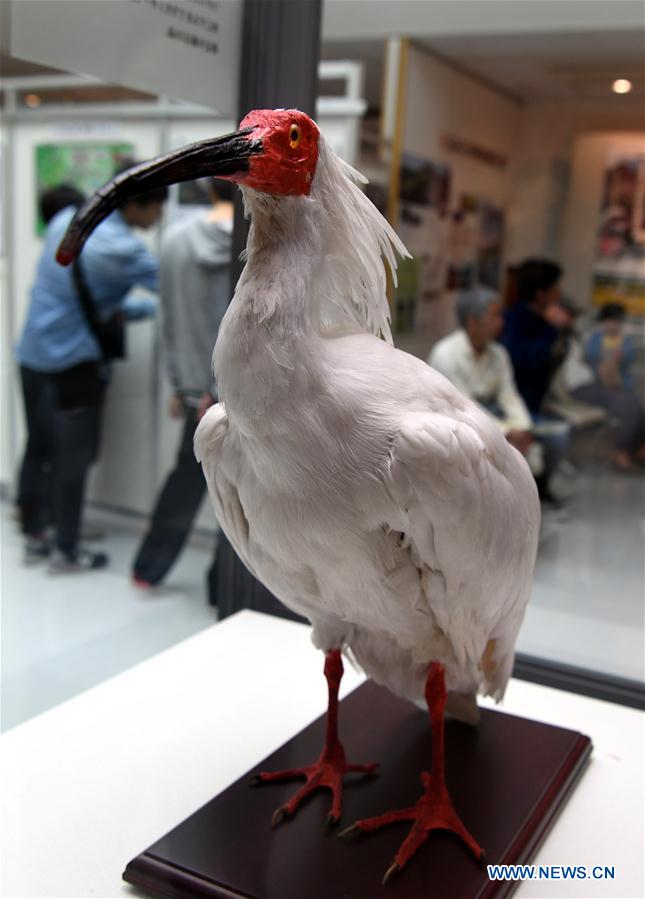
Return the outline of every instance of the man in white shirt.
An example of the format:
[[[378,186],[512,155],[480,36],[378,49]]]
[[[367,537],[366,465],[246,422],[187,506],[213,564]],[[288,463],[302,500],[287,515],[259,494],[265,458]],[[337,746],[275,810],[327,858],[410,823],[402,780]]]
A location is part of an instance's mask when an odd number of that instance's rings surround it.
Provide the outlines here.
[[[457,296],[456,313],[460,328],[438,342],[428,356],[428,363],[447,378],[462,392],[491,414],[510,443],[526,456],[534,475],[541,474],[543,467],[541,447],[534,441],[531,417],[515,385],[509,356],[505,348],[495,340],[503,328],[502,305],[497,292],[482,286],[478,286]]]

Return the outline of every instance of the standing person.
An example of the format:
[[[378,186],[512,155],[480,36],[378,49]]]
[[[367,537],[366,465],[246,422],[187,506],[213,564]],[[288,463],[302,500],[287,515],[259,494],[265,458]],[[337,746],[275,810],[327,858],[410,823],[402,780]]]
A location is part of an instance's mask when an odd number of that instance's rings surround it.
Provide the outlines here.
[[[212,205],[210,210],[182,220],[168,230],[161,246],[160,297],[163,320],[162,331],[169,376],[175,392],[171,402],[171,414],[184,420],[174,468],[169,474],[156,502],[149,529],[133,562],[133,582],[143,588],[155,586],[161,582],[175,562],[188,536],[206,489],[203,473],[194,456],[193,437],[199,420],[209,406],[217,400],[212,371],[212,353],[220,323],[231,297],[230,271],[233,219],[233,187],[228,183],[211,179],[208,184]],[[210,600],[214,603],[214,561],[208,576]]]
[[[542,404],[556,371],[563,361],[567,350],[566,336],[572,320],[569,312],[561,305],[560,284],[562,268],[557,264],[545,259],[527,259],[517,268],[517,303],[507,311],[501,341],[508,351],[512,361],[517,387],[532,417],[534,434],[539,437],[545,448],[545,471],[536,481],[541,500],[559,505],[551,492],[550,478],[567,451],[570,437],[570,427],[566,422],[543,414]]]
[[[49,555],[49,545],[45,538],[48,527],[52,524],[53,476],[55,449],[54,401],[53,388],[48,375],[21,366],[20,376],[27,430],[27,441],[18,479],[17,505],[22,531],[25,536],[24,561],[28,564],[40,561]],[[85,196],[70,184],[62,184],[46,190],[40,195],[39,204],[41,216],[46,227],[61,210],[71,209],[71,214],[85,202]]]
[[[164,188],[128,200],[102,223],[88,241],[81,266],[73,270],[60,267],[55,260],[56,251],[75,210],[68,205],[50,220],[31,295],[30,307],[17,350],[23,384],[38,384],[51,395],[53,412],[52,423],[55,446],[52,493],[54,540],[51,548],[42,527],[47,518],[42,491],[34,495],[23,527],[26,538],[26,557],[49,556],[51,574],[98,569],[107,565],[108,556],[79,546],[80,521],[87,473],[99,454],[101,412],[109,376],[108,358],[119,356],[117,344],[122,342],[122,317],[138,318],[152,313],[155,304],[147,300],[138,304],[125,300],[129,291],[137,284],[156,291],[158,284],[158,261],[131,229],[148,229],[158,222],[168,190]],[[131,159],[118,168],[120,172],[136,164]],[[28,427],[41,429],[41,423],[34,424],[28,411]],[[33,400],[24,393],[27,407]],[[107,351],[109,339],[114,352]]]
[[[501,300],[496,292],[484,286],[478,286],[457,295],[456,312],[459,328],[439,341],[433,348],[427,363],[445,376],[468,397],[476,402],[494,418],[507,440],[525,456],[534,475],[541,474],[543,465],[541,449],[533,438],[531,417],[514,383],[512,368],[507,351],[497,341],[503,325]]]

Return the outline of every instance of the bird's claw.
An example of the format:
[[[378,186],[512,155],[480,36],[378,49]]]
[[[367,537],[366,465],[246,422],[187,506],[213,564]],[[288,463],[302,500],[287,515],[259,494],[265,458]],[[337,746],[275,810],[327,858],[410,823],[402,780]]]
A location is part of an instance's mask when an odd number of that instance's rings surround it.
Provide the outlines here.
[[[354,834],[355,833],[361,831],[360,827],[356,822],[340,832],[338,835],[339,838],[344,838]]]
[[[400,866],[395,860],[387,870],[383,878],[382,883],[384,885],[400,870]]]
[[[279,806],[275,811],[273,815],[271,820],[271,824],[272,828],[276,828],[282,821],[289,817],[289,811],[283,806]]]
[[[330,829],[334,827],[338,824],[340,820],[340,816],[336,815],[332,812],[330,812],[327,817],[327,825]]]
[[[262,778],[260,774],[255,774],[257,775],[252,776],[249,781],[249,786],[254,787],[260,785],[262,782]]]

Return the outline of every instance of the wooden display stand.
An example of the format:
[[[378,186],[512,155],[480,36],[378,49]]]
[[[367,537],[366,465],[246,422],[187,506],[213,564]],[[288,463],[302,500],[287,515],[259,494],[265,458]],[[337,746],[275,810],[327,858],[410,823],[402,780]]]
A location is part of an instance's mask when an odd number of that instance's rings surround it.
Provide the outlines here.
[[[331,794],[324,789],[307,799],[295,817],[273,830],[270,825],[272,812],[292,795],[300,782],[284,782],[251,788],[248,783],[255,773],[305,765],[316,759],[324,743],[324,715],[127,865],[123,878],[152,895],[166,899],[424,899],[429,896],[444,899],[487,899],[509,895],[516,883],[489,881],[486,871],[450,833],[432,832],[410,863],[383,888],[381,880],[410,827],[404,822],[349,839],[338,839],[339,828],[326,827]],[[572,731],[484,709],[477,729],[450,720],[446,724],[446,776],[456,811],[484,849],[490,864],[528,863],[581,774],[592,750],[589,738]],[[380,776],[369,781],[346,776],[341,829],[359,819],[414,804],[422,793],[420,773],[430,767],[431,735],[428,714],[369,682],[340,703],[340,732],[349,762],[380,762]]]

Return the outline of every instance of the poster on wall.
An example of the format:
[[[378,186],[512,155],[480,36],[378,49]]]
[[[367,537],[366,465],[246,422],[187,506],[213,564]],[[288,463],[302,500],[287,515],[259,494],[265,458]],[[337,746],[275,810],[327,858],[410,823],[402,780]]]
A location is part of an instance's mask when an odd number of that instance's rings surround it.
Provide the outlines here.
[[[608,302],[620,302],[630,314],[645,315],[645,153],[631,156],[611,156],[604,173],[601,204],[596,246],[596,260],[593,268],[592,299],[594,305],[600,306]]]
[[[478,253],[478,282],[495,290],[501,290],[504,231],[504,213],[502,209],[484,201],[479,206],[479,223],[480,235]]]
[[[397,232],[414,257],[414,263],[403,262],[400,285],[395,294],[394,320],[397,333],[424,330],[428,321],[428,306],[443,293],[446,281],[446,246],[448,231],[448,213],[450,197],[451,175],[449,168],[445,165],[404,153],[401,160],[399,219]]]
[[[460,197],[458,205],[451,211],[449,233],[446,286],[449,291],[462,291],[470,289],[476,283],[479,236],[478,205],[476,198],[469,194],[465,194]]]
[[[112,177],[117,166],[126,159],[133,157],[134,149],[132,144],[124,142],[109,143],[62,143],[38,145],[35,149],[36,215],[36,234],[41,236],[46,228],[40,214],[38,199],[44,190],[63,184],[72,185],[87,196],[104,184]]]
[[[462,194],[456,208],[452,211],[449,232],[447,278],[447,288],[455,292],[470,289],[477,283],[496,289],[500,288],[504,231],[504,215],[503,210],[470,194]]]
[[[399,287],[395,290],[393,313],[395,335],[401,339],[398,344],[424,358],[434,342],[456,326],[454,306],[456,293],[471,288],[478,282],[499,291],[501,285],[504,231],[504,210],[493,203],[472,193],[461,193],[453,198],[453,174],[446,164],[403,153],[401,161],[397,232],[413,256],[413,261],[403,260],[400,267]]]

